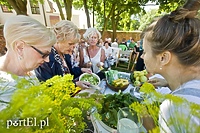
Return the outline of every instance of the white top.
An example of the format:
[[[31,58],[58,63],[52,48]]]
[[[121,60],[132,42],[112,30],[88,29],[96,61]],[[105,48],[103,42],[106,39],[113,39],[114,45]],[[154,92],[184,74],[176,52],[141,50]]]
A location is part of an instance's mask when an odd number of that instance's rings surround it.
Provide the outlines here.
[[[169,100],[165,100],[161,105],[160,107],[159,122],[161,126],[160,125],[161,133],[167,132],[168,133],[182,133],[187,132],[196,133],[200,131],[197,131],[197,129],[200,125],[200,119],[192,115],[191,112],[192,111],[188,105],[189,104],[184,103],[182,104],[178,104],[181,106],[175,105],[170,101]],[[173,92],[171,93],[174,95],[184,98],[190,102],[197,103],[195,104],[200,104],[200,80],[193,80],[184,84],[179,88]],[[172,121],[169,120],[169,118],[172,118]],[[184,122],[180,122],[181,119]],[[169,122],[167,123],[167,125],[165,121]],[[172,122],[172,124],[169,123]],[[196,125],[196,129],[195,127]]]
[[[109,46],[107,49],[104,45],[103,48],[105,51],[105,52],[106,57],[110,57],[108,56],[112,54],[112,48]]]
[[[84,63],[88,63],[90,60],[91,59],[93,71],[93,73],[98,73],[100,70],[98,66],[97,68],[97,63],[102,62],[100,61],[101,57],[101,49],[103,48],[100,48],[96,55],[94,57],[89,59],[88,53],[87,55],[86,52],[87,54],[86,49],[83,49],[83,53],[84,57],[83,56],[84,60]]]
[[[35,76],[36,75],[30,76],[16,76],[16,75],[14,76],[5,72],[1,71],[0,72],[0,111],[5,108],[6,108],[6,107],[10,101],[11,99],[12,94],[14,93],[17,87],[16,88],[17,82],[17,80],[20,79],[24,78],[30,80],[31,85],[34,85],[31,83],[38,84],[39,82]],[[25,85],[24,87],[26,87]]]
[[[117,47],[118,49],[118,43],[117,42],[113,42],[111,45],[111,47]]]

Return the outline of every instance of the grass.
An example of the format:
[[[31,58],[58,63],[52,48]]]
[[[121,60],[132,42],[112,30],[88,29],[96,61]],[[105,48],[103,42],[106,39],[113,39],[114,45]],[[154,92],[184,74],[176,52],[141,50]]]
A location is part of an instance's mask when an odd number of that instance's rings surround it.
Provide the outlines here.
[[[123,62],[123,65],[120,65],[120,64],[122,64],[122,63],[119,64],[120,68],[119,67],[115,67],[115,64],[113,66],[111,66],[111,68],[112,70],[117,70],[122,72],[132,73],[131,68],[132,68],[132,66],[133,66],[134,62],[132,62],[130,64],[129,70],[127,69],[127,67],[124,67],[123,67],[128,65],[128,63],[125,62],[125,63]],[[123,68],[124,67],[124,68]]]

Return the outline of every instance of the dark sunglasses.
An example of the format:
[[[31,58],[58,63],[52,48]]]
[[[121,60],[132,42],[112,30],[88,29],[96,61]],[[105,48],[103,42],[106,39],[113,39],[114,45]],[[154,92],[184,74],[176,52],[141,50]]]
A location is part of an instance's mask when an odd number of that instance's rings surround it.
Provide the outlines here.
[[[38,49],[33,46],[30,46],[35,50],[40,54],[41,54],[43,59],[44,59],[49,56],[50,52],[44,53]]]

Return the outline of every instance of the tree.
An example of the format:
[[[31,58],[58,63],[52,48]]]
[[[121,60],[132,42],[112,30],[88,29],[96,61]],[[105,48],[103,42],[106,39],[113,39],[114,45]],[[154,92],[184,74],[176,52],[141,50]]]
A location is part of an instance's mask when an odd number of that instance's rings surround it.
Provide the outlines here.
[[[54,0],[54,3],[55,1],[59,10],[61,19],[63,20],[68,19],[66,20],[71,20],[72,16],[72,6],[73,0]],[[64,6],[65,10],[66,17],[65,17],[62,9]]]
[[[62,10],[62,7],[60,3],[62,3],[58,0],[55,0],[56,3],[59,10],[61,19],[64,20],[65,20],[64,14]]]
[[[11,9],[14,9],[15,10],[17,15],[28,15],[27,12],[27,0],[6,0],[8,1],[4,0],[0,0],[0,4],[5,5]],[[44,4],[44,0],[30,0],[31,2],[36,3],[41,2],[39,3]]]
[[[166,13],[162,13],[162,14],[157,11],[159,10],[155,9],[152,9],[154,10],[151,10],[148,12],[145,13],[147,14],[141,15],[140,20],[140,25],[138,29],[142,31],[143,30],[145,29],[147,25],[151,23],[153,20],[154,19],[157,17],[161,16]]]
[[[64,0],[66,12],[67,18],[67,20],[71,20],[72,16],[72,4],[73,0]]]
[[[119,29],[130,29],[131,17],[132,14],[136,14],[143,10],[137,0],[134,1],[130,0],[125,1],[123,0],[113,1],[115,0],[107,0],[105,4],[105,11],[106,11],[103,22],[104,22],[103,25],[102,32],[102,36],[104,36],[104,31],[106,31],[109,23],[110,23],[112,27],[111,28],[113,31],[112,39],[116,38],[116,30]],[[99,16],[98,16],[99,18],[102,14],[103,13],[102,10],[100,11],[97,10]],[[118,27],[120,26],[121,28]],[[130,27],[127,27],[128,26]]]
[[[91,27],[90,18],[90,11],[92,11],[93,7],[93,1],[91,0],[74,0],[73,3],[73,7],[74,5],[75,9],[79,9],[79,10],[84,8],[86,16],[87,22],[87,26],[88,28]]]
[[[21,15],[19,14],[23,15],[27,15],[27,6],[26,8],[27,4],[27,0],[6,0],[8,1],[4,0],[1,0],[0,4],[5,5],[9,7],[14,9],[16,11],[17,15]]]

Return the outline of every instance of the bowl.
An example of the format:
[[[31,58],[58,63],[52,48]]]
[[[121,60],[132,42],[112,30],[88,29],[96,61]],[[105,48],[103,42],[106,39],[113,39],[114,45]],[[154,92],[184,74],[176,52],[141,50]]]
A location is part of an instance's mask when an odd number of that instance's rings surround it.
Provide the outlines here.
[[[128,84],[126,85],[121,87],[117,87],[110,84],[106,81],[107,86],[112,90],[116,92],[120,91],[119,90],[123,91],[130,85]]]
[[[84,81],[88,82],[93,85],[98,86],[99,86],[100,82],[100,80],[99,76],[94,73],[88,74],[90,73],[84,73],[80,75],[79,80],[80,81]]]

